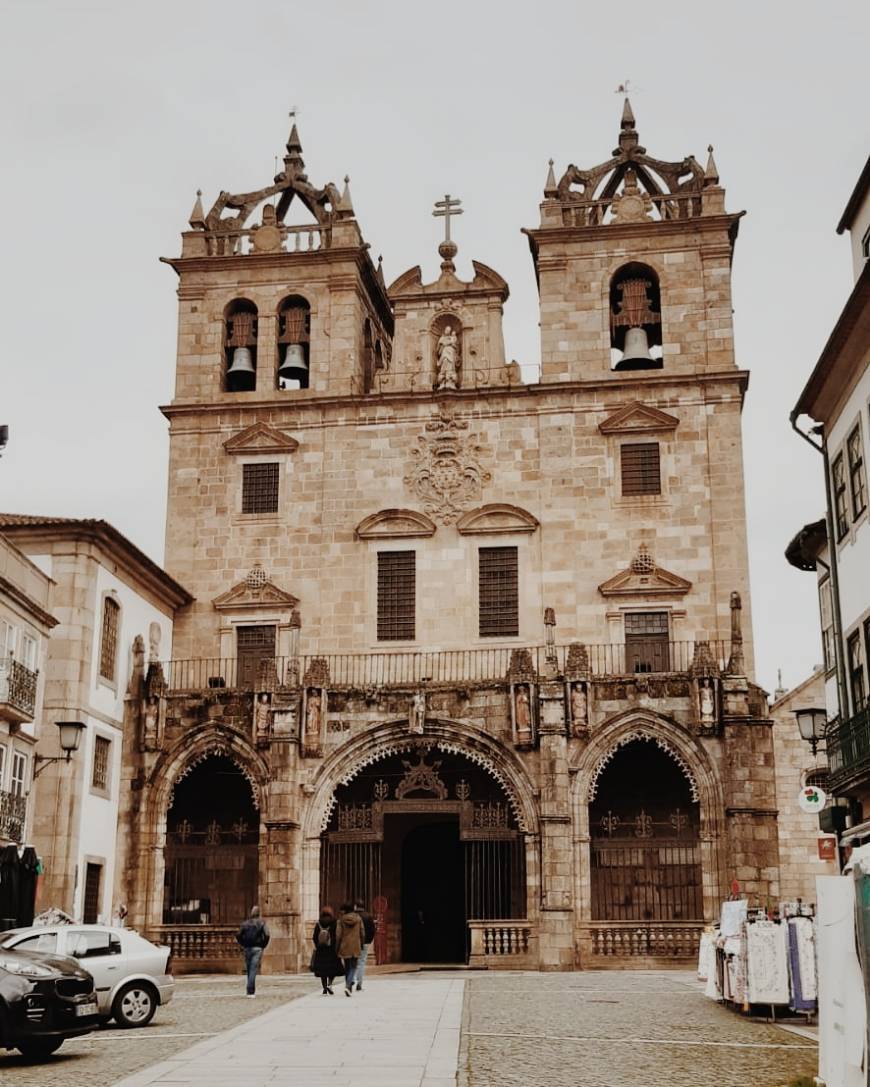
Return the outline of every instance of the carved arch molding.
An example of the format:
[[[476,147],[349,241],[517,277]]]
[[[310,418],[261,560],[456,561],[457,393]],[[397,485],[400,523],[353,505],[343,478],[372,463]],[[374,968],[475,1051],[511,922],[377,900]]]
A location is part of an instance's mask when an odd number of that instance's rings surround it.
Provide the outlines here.
[[[634,729],[619,737],[612,746],[600,759],[592,773],[586,801],[591,805],[596,799],[601,776],[620,749],[630,743],[638,740],[654,743],[674,761],[685,777],[689,786],[692,802],[700,803],[700,792],[695,776],[683,756],[663,737],[651,734],[641,729]]]

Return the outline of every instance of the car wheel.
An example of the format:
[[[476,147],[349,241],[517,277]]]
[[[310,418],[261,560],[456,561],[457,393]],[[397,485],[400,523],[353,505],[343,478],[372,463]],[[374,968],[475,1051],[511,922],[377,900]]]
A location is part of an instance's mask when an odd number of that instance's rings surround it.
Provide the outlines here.
[[[156,991],[149,984],[138,982],[132,982],[123,986],[117,994],[112,1006],[113,1016],[119,1026],[126,1028],[143,1027],[149,1023],[155,1014],[157,1003]]]
[[[37,1039],[36,1038],[19,1042],[15,1045],[25,1058],[32,1059],[46,1059],[58,1050],[63,1043],[64,1039],[59,1038]]]

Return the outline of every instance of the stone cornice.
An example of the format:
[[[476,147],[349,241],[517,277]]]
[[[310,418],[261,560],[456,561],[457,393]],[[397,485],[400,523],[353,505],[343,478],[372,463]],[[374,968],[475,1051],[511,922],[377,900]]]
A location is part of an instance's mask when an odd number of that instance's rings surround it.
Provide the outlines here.
[[[28,612],[35,620],[50,629],[57,625],[59,620],[45,610],[35,601],[4,576],[0,575],[0,593],[12,599]]]

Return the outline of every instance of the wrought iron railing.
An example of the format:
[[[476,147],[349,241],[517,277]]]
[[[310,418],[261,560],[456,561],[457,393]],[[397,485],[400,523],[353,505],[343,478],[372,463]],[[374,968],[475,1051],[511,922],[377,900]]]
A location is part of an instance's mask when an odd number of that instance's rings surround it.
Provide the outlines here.
[[[26,797],[14,794],[0,789],[0,839],[7,839],[19,843],[23,841],[26,815]]]
[[[363,691],[392,686],[415,686],[424,682],[447,684],[504,680],[509,674],[517,646],[457,650],[384,652],[363,654],[324,654],[269,658],[260,663],[259,677],[269,676],[276,685],[303,682],[310,668],[329,671],[327,685],[333,689],[349,688]],[[689,672],[695,656],[696,642],[649,639],[629,643],[584,645],[588,674],[600,677],[623,677]],[[258,682],[248,661],[240,668],[236,658],[203,658],[163,661],[163,673],[169,690],[192,690],[228,688],[256,689]],[[570,646],[523,646],[535,674],[564,673],[569,664]],[[711,641],[706,643],[717,666],[724,671],[728,655],[725,642]]]
[[[844,721],[836,718],[829,722],[826,731],[826,748],[830,773],[829,787],[832,794],[836,795],[837,791],[858,784],[862,778],[870,778],[870,706],[865,706],[862,710]]]
[[[0,658],[0,717],[4,716],[3,709],[4,703],[12,712],[15,720],[33,719],[35,711],[38,673],[31,670],[12,657]]]

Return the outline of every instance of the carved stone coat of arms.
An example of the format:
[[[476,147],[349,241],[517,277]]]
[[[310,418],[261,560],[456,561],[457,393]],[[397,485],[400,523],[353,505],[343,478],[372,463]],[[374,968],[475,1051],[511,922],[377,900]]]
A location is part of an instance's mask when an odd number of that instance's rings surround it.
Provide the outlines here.
[[[463,511],[479,501],[484,484],[490,481],[492,475],[481,466],[482,447],[474,436],[468,433],[468,422],[443,413],[427,424],[411,454],[413,459],[409,473],[405,477],[404,482],[422,501],[425,512],[445,525],[453,523]]]

